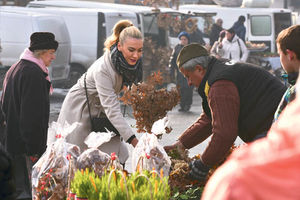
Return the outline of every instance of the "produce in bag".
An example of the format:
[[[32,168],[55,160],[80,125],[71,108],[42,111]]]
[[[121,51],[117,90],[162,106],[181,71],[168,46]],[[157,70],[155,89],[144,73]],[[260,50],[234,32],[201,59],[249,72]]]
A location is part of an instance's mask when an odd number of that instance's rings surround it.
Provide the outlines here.
[[[45,152],[33,167],[32,172],[32,191],[33,199],[38,200],[64,199],[67,195],[68,177],[69,171],[69,159],[72,157],[77,158],[80,154],[80,148],[77,146],[66,142],[65,139],[74,129],[80,125],[79,123],[74,123],[70,126],[67,122],[63,125],[53,121],[49,129],[52,134],[56,133],[56,141],[49,143]]]
[[[139,140],[138,144],[136,146],[133,151],[132,155],[132,159],[133,169],[143,170],[143,169],[151,171],[152,170],[156,170],[159,174],[162,169],[163,171],[164,176],[168,176],[171,164],[171,161],[168,156],[164,149],[159,143],[156,135],[154,134],[145,133]],[[165,130],[165,126],[169,125],[168,124],[166,119],[162,119],[162,121],[158,122],[160,126],[153,125],[153,127],[157,127],[155,129],[151,129],[157,131],[156,134],[160,135],[161,133],[157,130]]]
[[[112,137],[116,134],[107,130],[107,132],[91,132],[86,138],[84,142],[89,148],[82,153],[77,160],[77,167],[80,171],[80,169],[86,170],[84,169],[89,168],[90,172],[92,170],[100,177],[104,174],[105,170],[106,169],[110,166],[114,164],[115,168],[122,169],[115,155],[113,155],[115,159],[111,159],[111,157],[106,153],[98,149],[98,147],[107,142],[109,142]]]

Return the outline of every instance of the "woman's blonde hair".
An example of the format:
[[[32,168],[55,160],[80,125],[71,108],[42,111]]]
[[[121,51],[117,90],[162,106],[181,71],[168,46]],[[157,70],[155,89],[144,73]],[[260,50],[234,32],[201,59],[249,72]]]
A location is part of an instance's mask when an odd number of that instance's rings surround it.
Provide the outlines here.
[[[142,39],[142,35],[139,29],[135,27],[131,21],[127,20],[121,20],[115,24],[113,30],[113,34],[107,38],[105,42],[104,41],[104,46],[105,46],[104,50],[110,50],[111,46],[117,42],[120,42],[120,44],[123,44],[125,40],[129,37],[137,39]]]

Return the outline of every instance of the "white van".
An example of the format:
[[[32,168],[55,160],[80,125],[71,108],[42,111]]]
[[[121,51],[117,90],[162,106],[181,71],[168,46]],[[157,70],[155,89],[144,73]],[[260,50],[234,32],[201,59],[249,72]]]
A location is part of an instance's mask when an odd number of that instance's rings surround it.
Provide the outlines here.
[[[27,7],[44,8],[48,7],[60,8],[64,7],[73,8],[87,8],[92,9],[97,8],[102,10],[111,9],[122,11],[130,12],[136,16],[138,21],[138,25],[137,27],[141,30],[145,37],[151,37],[155,41],[159,42],[159,45],[164,46],[168,45],[167,37],[167,33],[163,30],[159,30],[157,23],[157,16],[161,11],[161,9],[157,9],[146,6],[138,6],[132,5],[118,4],[98,2],[80,1],[81,0],[76,1],[56,0],[48,0],[43,1],[32,1],[28,3]],[[164,13],[171,12],[177,12],[175,10],[166,8],[162,8]]]
[[[52,8],[58,9],[61,8],[83,8],[94,9],[96,8],[103,11],[112,9],[125,12],[129,12],[135,15],[137,19],[137,26],[141,31],[144,37],[147,38],[145,44],[143,60],[144,72],[144,78],[146,78],[151,72],[159,70],[164,74],[166,78],[166,82],[168,81],[167,77],[169,72],[168,64],[169,58],[169,54],[171,54],[171,49],[179,42],[177,37],[179,32],[172,32],[172,26],[171,22],[169,23],[164,23],[163,27],[160,22],[164,21],[160,19],[165,18],[169,20],[171,18],[180,20],[188,18],[190,14],[169,8],[156,8],[145,6],[140,6],[119,4],[95,2],[83,1],[70,1],[46,0],[44,1],[31,1],[26,7],[45,8],[49,9]],[[199,14],[199,23],[206,24],[208,18],[212,18],[206,14],[208,13],[204,11],[204,16],[200,20],[201,16]],[[153,49],[157,50],[153,55]],[[157,55],[157,52],[165,52]]]
[[[63,18],[65,22],[69,32],[71,40],[71,48],[72,46],[70,64],[71,65],[70,78],[67,86],[71,86],[75,84],[77,80],[86,70],[93,62],[103,54],[104,42],[107,36],[109,36],[112,32],[113,27],[116,22],[122,19],[127,19],[133,22],[136,26],[138,25],[137,18],[135,14],[130,12],[125,12],[105,9],[105,10],[96,9],[76,8],[41,8],[19,7],[6,7],[7,11],[9,9],[17,10],[16,9],[28,12],[35,12],[51,14],[57,15]]]
[[[2,5],[0,8],[0,35],[2,51],[0,53],[0,60],[3,66],[7,68],[17,62],[21,54],[25,48],[29,47],[30,43],[30,35],[34,32],[51,32],[55,34],[55,39],[59,42],[59,46],[56,53],[57,57],[52,63],[49,69],[51,79],[54,85],[57,83],[68,79],[70,68],[69,64],[71,51],[71,47],[69,34],[66,26],[64,22],[63,18],[53,15],[30,12],[26,12],[18,10],[12,10],[8,11]]]
[[[27,7],[53,7],[57,8],[61,7],[80,8],[89,8],[110,9],[114,9],[122,11],[126,11],[136,13],[138,20],[138,26],[146,38],[147,37],[151,37],[153,41],[155,41],[161,46],[169,46],[173,48],[178,42],[177,33],[168,32],[163,29],[158,27],[158,20],[159,14],[168,14],[174,17],[178,18],[188,18],[187,14],[188,15],[192,15],[198,19],[198,25],[201,30],[208,28],[209,22],[213,15],[216,15],[215,11],[211,12],[203,11],[197,12],[193,11],[192,13],[183,12],[169,8],[156,8],[145,6],[138,6],[132,5],[118,4],[98,2],[82,1],[78,0],[74,1],[62,0],[47,0],[43,1],[32,1],[28,3]]]
[[[181,5],[178,10],[187,11],[207,11],[216,12],[217,14],[214,19],[221,18],[223,21],[223,28],[227,29],[231,28],[235,21],[237,21],[239,16],[241,15],[245,16],[246,20],[245,24],[246,28],[246,40],[255,43],[265,43],[268,48],[267,51],[276,53],[276,38],[279,32],[284,29],[292,25],[292,14],[291,10],[287,9],[273,8],[252,8],[230,7],[224,7],[212,5],[189,5]]]

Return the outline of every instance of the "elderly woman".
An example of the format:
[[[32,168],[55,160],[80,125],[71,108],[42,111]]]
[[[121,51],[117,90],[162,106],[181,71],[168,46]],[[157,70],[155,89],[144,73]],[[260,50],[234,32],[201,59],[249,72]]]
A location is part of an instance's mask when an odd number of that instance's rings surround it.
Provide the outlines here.
[[[124,164],[128,157],[128,151],[125,142],[135,146],[138,142],[134,133],[123,117],[120,107],[118,96],[124,85],[129,85],[136,83],[142,79],[142,67],[141,60],[143,44],[142,34],[137,28],[133,26],[131,22],[127,20],[121,20],[113,27],[113,33],[105,42],[105,50],[104,55],[94,62],[88,70],[69,91],[63,103],[59,117],[57,121],[63,125],[66,121],[70,124],[76,122],[80,122],[81,126],[76,129],[67,137],[67,141],[80,147],[82,151],[88,148],[84,141],[92,130],[92,124],[91,118],[96,117],[102,117],[102,123],[93,124],[93,126],[102,126],[102,131],[105,128],[118,134],[108,142],[99,147],[100,150],[109,154],[115,152],[119,158],[121,163]]]
[[[6,74],[3,85],[3,92],[1,100],[4,117],[6,124],[6,129],[3,137],[5,145],[7,151],[12,157],[15,168],[14,174],[16,178],[16,199],[31,199],[31,191],[29,175],[31,172],[31,168],[34,163],[44,152],[46,148],[47,134],[50,108],[49,99],[49,93],[53,91],[47,69],[56,57],[55,53],[59,43],[55,39],[54,34],[47,32],[34,32],[30,38],[30,47],[25,49],[18,62],[11,67]]]

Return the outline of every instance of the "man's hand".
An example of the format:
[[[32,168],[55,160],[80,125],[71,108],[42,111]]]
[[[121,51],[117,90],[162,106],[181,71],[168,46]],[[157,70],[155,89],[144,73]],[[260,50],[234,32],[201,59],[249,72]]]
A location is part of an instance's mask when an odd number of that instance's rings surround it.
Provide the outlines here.
[[[197,160],[193,160],[190,164],[189,162],[189,167],[191,170],[189,174],[189,177],[194,180],[200,181],[205,181],[208,173],[209,171],[209,167],[203,164],[203,162],[199,159]]]
[[[183,145],[180,141],[178,141],[172,145],[164,146],[165,151],[168,152],[172,150],[177,149],[179,153],[180,152],[184,152],[185,151],[185,147]]]

